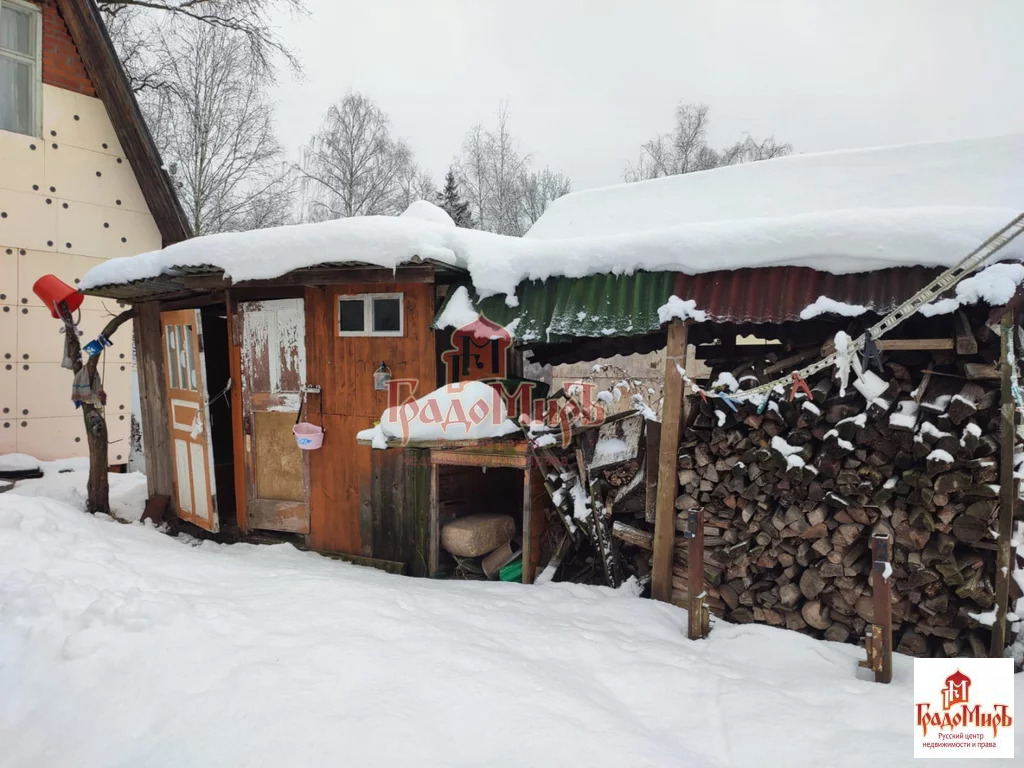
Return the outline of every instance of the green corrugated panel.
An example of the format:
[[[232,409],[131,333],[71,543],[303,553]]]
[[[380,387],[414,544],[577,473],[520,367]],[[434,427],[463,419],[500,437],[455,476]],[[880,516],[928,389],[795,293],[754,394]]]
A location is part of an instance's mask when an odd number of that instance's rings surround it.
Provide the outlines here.
[[[629,275],[600,274],[579,278],[552,278],[545,281],[525,281],[517,288],[518,306],[509,308],[503,295],[473,301],[478,310],[491,321],[507,326],[518,318],[514,334],[517,340],[527,343],[545,342],[554,343],[583,337],[602,338],[641,335],[659,330],[658,310],[672,294],[675,272],[637,272]]]

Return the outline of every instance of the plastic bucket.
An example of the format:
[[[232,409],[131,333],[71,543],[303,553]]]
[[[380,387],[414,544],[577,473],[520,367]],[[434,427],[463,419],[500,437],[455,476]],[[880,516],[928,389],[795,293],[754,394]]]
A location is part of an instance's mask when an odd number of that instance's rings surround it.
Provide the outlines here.
[[[61,301],[66,302],[69,310],[73,312],[80,307],[84,299],[84,295],[78,292],[71,286],[65,283],[54,275],[48,274],[39,278],[33,285],[33,291],[51,311],[52,318],[60,319],[57,307]]]
[[[318,449],[322,446],[324,438],[324,431],[322,427],[306,422],[297,423],[293,428],[293,433],[298,447],[303,450],[314,450]]]

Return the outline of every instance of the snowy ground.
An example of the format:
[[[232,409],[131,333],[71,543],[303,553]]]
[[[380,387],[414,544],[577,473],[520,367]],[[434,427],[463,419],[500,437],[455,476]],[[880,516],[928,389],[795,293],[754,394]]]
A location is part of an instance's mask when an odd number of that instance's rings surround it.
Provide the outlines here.
[[[87,515],[63,501],[7,492],[0,502],[0,766],[391,766],[805,766],[922,765],[912,757],[912,660],[896,657],[894,683],[886,687],[857,678],[861,650],[767,627],[718,624],[705,642],[685,640],[685,612],[617,590],[554,584],[538,587],[504,584],[434,582],[393,576],[280,546],[217,545],[167,537],[147,524],[126,525]],[[1017,675],[1015,701],[1024,703],[1024,675]],[[1017,726],[1016,755],[1024,755],[1024,740]]]

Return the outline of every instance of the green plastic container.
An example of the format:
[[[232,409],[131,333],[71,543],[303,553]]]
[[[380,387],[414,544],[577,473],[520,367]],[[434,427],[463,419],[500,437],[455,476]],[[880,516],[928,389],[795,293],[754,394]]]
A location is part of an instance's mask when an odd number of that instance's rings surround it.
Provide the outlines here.
[[[522,559],[520,555],[519,557],[499,569],[499,580],[507,582],[522,582]]]

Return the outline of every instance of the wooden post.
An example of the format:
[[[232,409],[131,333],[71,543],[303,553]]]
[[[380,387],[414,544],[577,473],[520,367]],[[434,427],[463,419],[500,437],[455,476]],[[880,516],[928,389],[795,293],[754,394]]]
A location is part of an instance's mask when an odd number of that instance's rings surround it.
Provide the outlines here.
[[[874,619],[868,657],[875,675],[876,682],[889,683],[892,678],[892,612],[891,587],[886,575],[891,573],[890,536],[886,533],[874,533],[871,538],[872,562],[871,578]]]
[[[678,319],[673,319],[668,326],[665,366],[664,394],[660,444],[652,574],[652,598],[666,602],[671,601],[676,516],[675,503],[678,485],[678,453],[682,424],[685,416],[683,382],[677,367],[685,367],[688,330],[687,324]]]
[[[993,624],[989,654],[992,658],[1003,658],[1006,642],[1007,621],[1006,616],[1008,612],[1010,572],[1013,566],[1011,544],[1014,509],[1017,494],[1013,474],[1013,465],[1015,422],[1015,408],[1011,388],[1011,375],[1010,356],[1013,352],[1012,334],[1016,332],[1016,309],[1007,309],[1001,319],[1001,357],[1000,361],[1001,383],[1000,456],[1000,500],[997,527],[998,537],[997,541],[995,583],[996,599],[996,618]]]
[[[704,589],[704,537],[703,508],[690,511],[692,516],[687,547],[688,556],[687,577],[688,601],[688,636],[690,640],[700,639],[705,636],[704,625],[704,618],[706,597]]]
[[[174,471],[168,414],[165,366],[165,350],[162,342],[159,304],[153,300],[136,305],[138,313],[134,323],[134,332],[141,410],[140,414],[146,464],[146,476],[149,496],[168,496],[171,500],[170,505],[173,512],[174,502]],[[236,378],[232,392],[240,391],[240,382]]]

